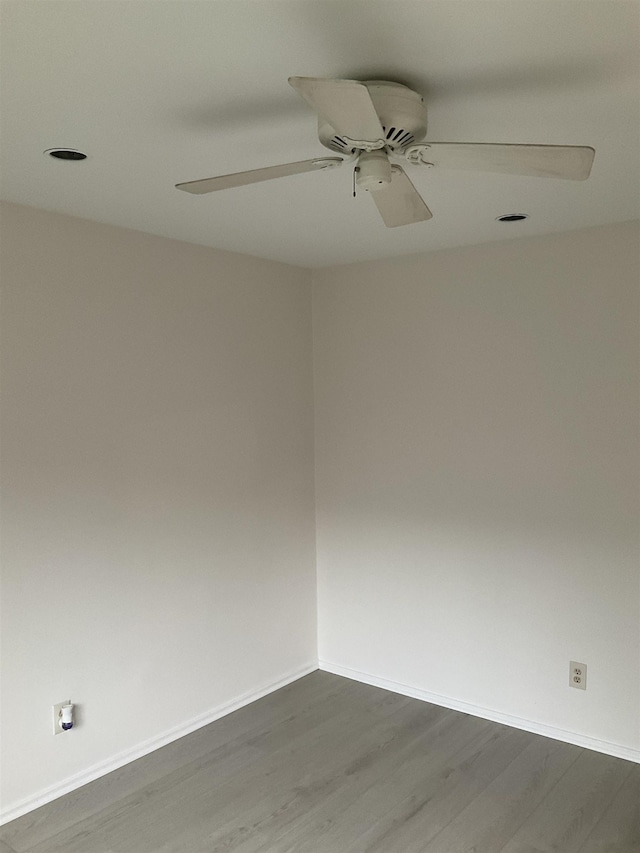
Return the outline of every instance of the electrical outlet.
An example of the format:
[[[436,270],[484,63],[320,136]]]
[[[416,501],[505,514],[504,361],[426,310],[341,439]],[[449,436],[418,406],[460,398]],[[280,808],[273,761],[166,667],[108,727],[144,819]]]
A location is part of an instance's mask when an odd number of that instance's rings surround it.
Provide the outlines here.
[[[56,704],[52,706],[53,716],[53,734],[55,735],[63,733],[64,730],[60,727],[59,722],[61,715],[61,711],[63,706],[71,704],[69,699],[67,700]]]
[[[587,668],[586,664],[574,661],[570,661],[570,686],[577,689],[586,690]]]

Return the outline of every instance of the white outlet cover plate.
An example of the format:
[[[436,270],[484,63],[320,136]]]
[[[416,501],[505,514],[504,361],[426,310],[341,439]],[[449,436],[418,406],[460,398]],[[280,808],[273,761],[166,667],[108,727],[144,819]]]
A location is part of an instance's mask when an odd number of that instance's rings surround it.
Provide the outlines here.
[[[66,705],[71,704],[70,700],[65,700],[52,706],[53,718],[53,734],[56,735],[63,733],[64,730],[60,727],[58,721],[60,717],[62,707]]]
[[[574,661],[570,661],[570,686],[577,689],[586,690],[587,676],[587,668],[586,664]]]

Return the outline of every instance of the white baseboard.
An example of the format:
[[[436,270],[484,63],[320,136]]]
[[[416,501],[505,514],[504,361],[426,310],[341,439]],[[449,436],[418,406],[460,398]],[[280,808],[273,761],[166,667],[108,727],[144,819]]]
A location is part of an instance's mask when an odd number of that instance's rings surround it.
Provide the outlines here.
[[[634,762],[640,763],[640,750],[585,735],[490,709],[437,694],[418,688],[376,676],[320,659],[319,666],[321,670],[417,699],[540,735]]]
[[[318,669],[318,661],[313,661],[282,676],[277,680],[245,693],[228,702],[222,704],[134,747],[71,776],[56,784],[40,791],[36,794],[0,809],[0,826],[64,795],[168,744],[281,688]]]

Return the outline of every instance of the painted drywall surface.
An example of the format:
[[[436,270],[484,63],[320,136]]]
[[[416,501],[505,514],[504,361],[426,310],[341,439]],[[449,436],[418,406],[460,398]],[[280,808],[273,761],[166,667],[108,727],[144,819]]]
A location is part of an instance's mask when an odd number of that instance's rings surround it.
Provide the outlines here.
[[[302,270],[13,205],[2,207],[3,361],[2,506],[3,809],[101,761],[316,660],[316,602],[313,475],[313,426],[310,277]],[[51,705],[69,698],[78,704],[80,727],[58,738],[51,734]]]
[[[638,331],[639,235],[637,222],[559,235],[314,272],[317,549],[320,660],[484,708],[639,750],[640,746],[640,589],[638,539]],[[568,687],[569,660],[588,664],[587,692]]]

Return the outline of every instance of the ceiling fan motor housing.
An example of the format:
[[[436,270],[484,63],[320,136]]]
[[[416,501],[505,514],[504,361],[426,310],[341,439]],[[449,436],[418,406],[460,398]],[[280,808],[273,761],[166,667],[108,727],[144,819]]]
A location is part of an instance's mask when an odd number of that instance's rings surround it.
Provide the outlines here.
[[[422,96],[403,85],[386,81],[364,81],[385,133],[387,149],[391,151],[400,149],[424,139],[427,129],[427,111]],[[319,141],[326,147],[341,154],[351,154],[354,150],[345,139],[337,135],[334,128],[321,117],[319,117],[318,128]]]

